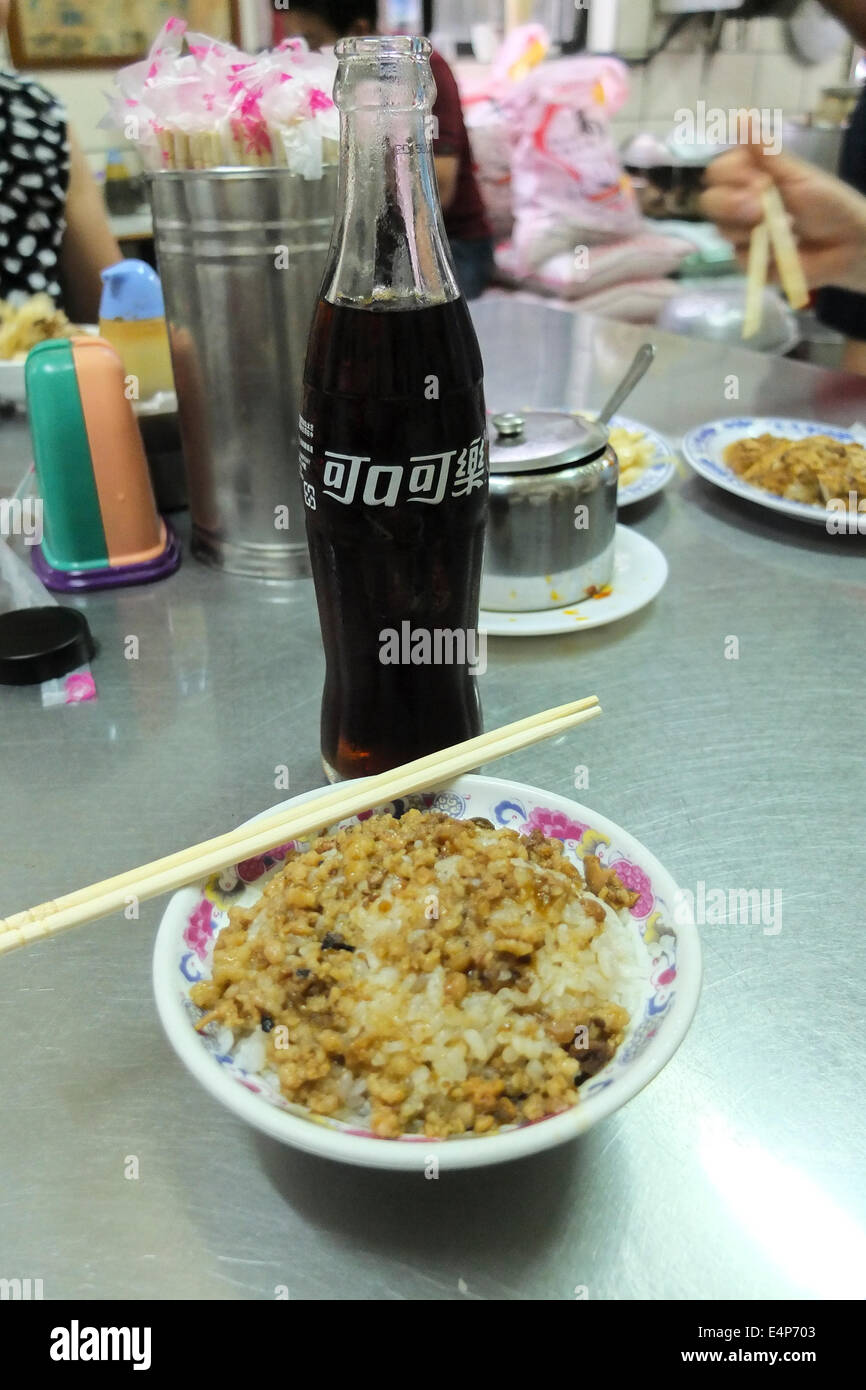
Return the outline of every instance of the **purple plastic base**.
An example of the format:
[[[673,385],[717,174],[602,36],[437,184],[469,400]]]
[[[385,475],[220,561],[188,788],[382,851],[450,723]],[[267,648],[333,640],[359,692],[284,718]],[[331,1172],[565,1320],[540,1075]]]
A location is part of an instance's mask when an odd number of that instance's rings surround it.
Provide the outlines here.
[[[178,568],[181,558],[181,548],[177,537],[169,522],[163,518],[166,530],[166,544],[163,552],[152,560],[116,567],[107,566],[92,570],[61,570],[50,565],[43,555],[41,546],[34,546],[32,552],[32,566],[42,583],[50,590],[60,592],[76,592],[145,583],[166,577]]]

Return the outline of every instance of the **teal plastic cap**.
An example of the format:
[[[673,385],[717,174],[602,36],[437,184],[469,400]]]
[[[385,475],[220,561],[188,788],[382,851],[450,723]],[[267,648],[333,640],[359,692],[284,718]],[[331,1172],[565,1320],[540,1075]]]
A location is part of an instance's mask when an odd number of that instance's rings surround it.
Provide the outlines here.
[[[103,286],[99,312],[100,319],[117,320],[146,320],[165,317],[164,303],[160,279],[155,270],[144,261],[132,259],[126,259],[101,271]]]

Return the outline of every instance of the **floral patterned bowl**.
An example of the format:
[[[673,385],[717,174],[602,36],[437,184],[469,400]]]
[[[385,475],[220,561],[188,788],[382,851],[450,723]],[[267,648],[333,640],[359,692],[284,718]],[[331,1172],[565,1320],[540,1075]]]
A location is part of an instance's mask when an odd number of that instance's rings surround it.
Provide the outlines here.
[[[630,915],[649,958],[643,1010],[634,1014],[627,1035],[612,1061],[582,1087],[579,1104],[564,1113],[488,1135],[435,1140],[418,1135],[386,1140],[330,1119],[314,1116],[283,1098],[274,1082],[244,1069],[243,1055],[230,1055],[231,1034],[212,1027],[200,1035],[194,1028],[200,1013],[188,996],[192,984],[210,974],[214,937],[225,923],[232,904],[251,905],[293,844],[284,845],[173,896],[164,914],[156,940],[153,973],[157,1008],[171,1044],[197,1080],[231,1111],[270,1136],[307,1152],[363,1166],[423,1171],[471,1167],[511,1160],[557,1145],[579,1135],[637,1094],[668,1062],[686,1034],[696,1007],[702,977],[698,933],[671,876],[637,840],[603,817],[573,801],[507,780],[474,775],[462,777],[446,788],[379,807],[399,815],[410,805],[432,807],[462,819],[477,816],[524,833],[536,829],[563,842],[566,854],[578,865],[585,854],[596,853],[638,897]],[[297,803],[321,794],[321,789],[293,799]]]

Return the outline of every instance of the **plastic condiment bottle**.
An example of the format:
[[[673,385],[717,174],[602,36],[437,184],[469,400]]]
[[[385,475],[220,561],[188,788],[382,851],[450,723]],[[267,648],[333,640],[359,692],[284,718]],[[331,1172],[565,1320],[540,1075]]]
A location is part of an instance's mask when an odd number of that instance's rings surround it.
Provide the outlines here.
[[[100,304],[99,335],[109,341],[121,357],[127,377],[135,378],[127,394],[129,399],[147,400],[161,391],[173,391],[174,387],[160,278],[152,267],[140,260],[126,259],[101,271],[103,290]]]

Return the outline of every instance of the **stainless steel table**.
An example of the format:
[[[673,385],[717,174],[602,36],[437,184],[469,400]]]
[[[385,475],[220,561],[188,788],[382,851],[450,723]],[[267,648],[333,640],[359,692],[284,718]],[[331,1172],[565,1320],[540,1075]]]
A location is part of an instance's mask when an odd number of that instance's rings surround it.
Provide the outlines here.
[[[281,1149],[226,1113],[190,1080],[163,1038],[151,998],[150,955],[161,904],[145,904],[139,922],[113,918],[0,960],[4,1064],[0,1086],[0,1277],[43,1278],[45,1298],[271,1299],[282,1284],[294,1299],[571,1299],[582,1284],[592,1299],[862,1296],[866,1288],[863,1159],[862,744],[865,539],[837,537],[751,507],[685,475],[626,519],[662,547],[671,565],[668,586],[650,608],[609,628],[545,639],[491,640],[482,690],[488,725],[595,690],[606,716],[561,746],[543,746],[503,764],[513,776],[568,795],[576,762],[589,765],[590,787],[577,795],[642,838],[686,887],[782,889],[783,930],[770,936],[759,926],[704,926],[705,984],[696,1020],[682,1050],[647,1091],[579,1142],[517,1165],[431,1180],[345,1168]],[[287,763],[293,792],[321,783],[316,736],[322,661],[311,583],[272,587],[210,572],[188,559],[175,577],[149,587],[97,594],[82,601],[98,642],[98,703],[43,710],[33,690],[1,690],[3,914],[217,832],[278,800],[273,769]],[[739,409],[788,412],[848,422],[866,409],[863,384],[815,368],[660,335],[659,362],[627,407],[630,414],[676,437],[691,424]],[[492,406],[599,404],[643,336],[642,330],[494,298],[476,306]],[[28,454],[23,423],[0,424],[1,492],[18,481]],[[128,635],[139,637],[138,660],[123,655]],[[725,659],[727,637],[739,638],[739,660]],[[127,1156],[139,1158],[139,1178],[124,1177]],[[739,401],[725,398],[732,374],[739,378]]]

